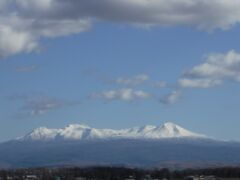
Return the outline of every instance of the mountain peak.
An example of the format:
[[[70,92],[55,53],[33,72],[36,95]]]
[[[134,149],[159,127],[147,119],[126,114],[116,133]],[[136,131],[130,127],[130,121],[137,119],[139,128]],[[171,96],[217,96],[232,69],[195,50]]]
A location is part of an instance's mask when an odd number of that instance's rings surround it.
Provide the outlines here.
[[[167,122],[163,124],[162,127],[162,128],[167,130],[170,131],[177,132],[181,132],[182,130],[189,131],[176,124],[169,122]]]
[[[150,125],[144,125],[146,126],[142,126],[141,128],[138,128],[142,131],[149,131],[154,129],[155,127],[156,129],[156,126]]]
[[[49,129],[45,127],[41,127],[34,130],[32,132],[21,138],[23,140],[41,140],[45,141],[58,139],[67,140],[82,140],[105,139],[156,139],[154,140],[165,138],[202,138],[206,136],[192,132],[183,128],[176,124],[169,122],[165,122],[162,126],[158,126],[146,125],[142,127],[135,127],[135,128],[115,130],[111,129],[100,129],[92,128],[86,125],[78,124],[71,124],[64,128],[60,129]]]
[[[203,137],[205,136],[195,133],[194,133],[190,131],[185,129],[178,125],[171,122],[167,122],[163,124],[160,128],[161,131],[163,135],[163,137]]]
[[[167,122],[163,124],[162,127],[164,129],[171,131],[179,131],[179,129],[184,129],[178,125],[171,122]]]
[[[170,122],[165,122],[163,125],[163,126],[168,127],[174,127],[179,126],[177,124]]]
[[[92,128],[90,126],[83,124],[71,124],[67,125],[64,129],[68,129],[66,128],[73,129],[79,129],[77,128],[87,129]]]
[[[34,129],[34,130],[23,137],[23,139],[28,140],[49,140],[54,139],[59,131],[58,129],[49,129],[46,127],[41,127]]]

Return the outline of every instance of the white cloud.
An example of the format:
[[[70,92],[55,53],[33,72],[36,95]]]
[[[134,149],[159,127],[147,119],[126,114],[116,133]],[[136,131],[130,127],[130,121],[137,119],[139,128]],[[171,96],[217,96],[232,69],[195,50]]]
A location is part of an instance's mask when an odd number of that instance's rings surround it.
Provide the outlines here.
[[[86,18],[78,19],[57,18],[52,18],[48,16],[51,12],[52,6],[51,8],[50,3],[48,8],[46,7],[49,0],[40,1],[22,0],[11,0],[0,3],[0,57],[5,57],[23,52],[27,53],[40,50],[39,41],[42,38],[51,38],[60,36],[64,36],[77,33],[88,30],[90,27],[90,22]],[[37,13],[37,12],[42,13],[47,15],[44,17]],[[36,9],[36,12],[36,13],[31,10]]]
[[[148,0],[74,0],[0,0],[0,56],[3,57],[23,52],[30,52],[37,51],[39,47],[39,40],[42,38],[64,36],[73,34],[88,30],[93,20],[102,20],[111,22],[128,24],[140,26],[169,26],[186,25],[208,30],[213,30],[217,28],[222,29],[227,29],[240,23],[240,1],[236,0]]]
[[[3,57],[23,52],[31,52],[38,49],[38,43],[36,38],[33,34],[26,30],[22,30],[17,27],[18,26],[24,26],[24,24],[20,25],[21,21],[16,17],[6,17],[4,18],[0,17],[0,57]]]
[[[154,87],[159,88],[163,88],[167,87],[167,83],[163,81],[157,81],[159,82],[155,82],[153,85]]]
[[[179,91],[174,91],[170,93],[160,99],[160,102],[164,104],[174,104],[179,100],[181,96],[181,92]]]
[[[190,70],[184,73],[183,77],[179,79],[179,85],[182,87],[204,88],[207,88],[222,84],[225,80],[229,80],[240,81],[240,54],[233,50],[232,50],[224,54],[211,54],[207,56],[204,63],[196,66],[194,67]]]
[[[179,82],[178,80],[180,86],[183,87],[188,88],[186,87],[197,88],[209,88],[214,86],[219,85],[223,82],[222,81],[217,79],[213,79],[209,78],[210,79],[205,78],[201,79],[197,79],[181,78],[180,80],[179,78]]]
[[[145,74],[140,74],[142,75],[137,75],[133,77],[129,78],[125,78],[121,77],[116,79],[115,82],[118,84],[133,86],[141,84],[145,82],[149,79],[149,76]]]
[[[129,101],[142,100],[151,98],[152,95],[149,93],[145,92],[141,90],[135,90],[128,88],[130,89],[121,89],[106,91],[100,93],[96,93],[91,95],[91,98],[95,99],[112,100],[116,100]]]

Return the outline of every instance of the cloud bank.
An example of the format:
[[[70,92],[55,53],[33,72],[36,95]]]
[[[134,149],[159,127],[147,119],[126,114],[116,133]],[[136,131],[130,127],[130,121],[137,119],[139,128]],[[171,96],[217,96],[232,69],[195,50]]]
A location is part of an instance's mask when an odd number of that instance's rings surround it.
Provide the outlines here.
[[[192,26],[209,31],[216,29],[221,29],[225,30],[230,28],[240,22],[240,1],[236,0],[148,0],[87,0],[1,0],[0,5],[0,57],[4,57],[24,52],[27,53],[39,50],[39,40],[43,38],[49,38],[65,36],[82,32],[88,30],[93,22],[97,20],[141,26],[174,26],[183,25]]]

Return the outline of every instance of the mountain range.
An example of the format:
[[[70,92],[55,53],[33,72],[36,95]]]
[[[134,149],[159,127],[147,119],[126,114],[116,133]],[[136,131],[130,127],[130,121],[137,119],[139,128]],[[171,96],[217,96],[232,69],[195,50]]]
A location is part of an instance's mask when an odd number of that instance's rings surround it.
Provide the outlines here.
[[[23,136],[0,144],[0,167],[9,168],[39,167],[74,166],[90,166],[103,165],[120,166],[143,167],[169,167],[176,168],[216,166],[240,165],[240,143],[236,142],[217,140],[204,135],[192,132],[181,127],[173,123],[168,122],[160,126],[149,126],[137,127],[126,129],[117,130],[109,129],[100,129],[92,128],[88,126],[79,124],[71,125],[61,129],[51,129],[44,127],[38,128]]]
[[[112,139],[151,139],[174,138],[188,137],[195,138],[206,138],[206,136],[189,131],[173,123],[168,122],[160,126],[154,126],[148,125],[141,127],[137,127],[126,129],[117,130],[109,129],[98,129],[89,127],[89,126],[77,124],[72,124],[62,129],[49,129],[45,127],[41,127],[34,130],[28,134],[17,139],[25,141],[29,140],[36,141],[42,141],[65,140],[89,140]]]

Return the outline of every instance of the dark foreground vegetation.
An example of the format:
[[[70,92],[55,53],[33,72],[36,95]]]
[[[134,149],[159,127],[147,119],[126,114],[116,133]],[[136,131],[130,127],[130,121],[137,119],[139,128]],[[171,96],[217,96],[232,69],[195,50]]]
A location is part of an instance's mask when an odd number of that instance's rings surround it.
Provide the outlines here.
[[[7,179],[22,180],[83,180],[118,180],[131,179],[142,180],[146,179],[151,180],[149,179],[174,180],[187,179],[186,177],[194,176],[199,178],[197,179],[204,179],[204,177],[214,177],[214,179],[227,179],[225,178],[234,179],[240,179],[240,167],[233,167],[215,168],[197,169],[175,170],[163,169],[147,170],[130,168],[116,167],[90,167],[88,168],[45,168],[29,169],[7,170],[0,170],[0,179],[7,180]]]

